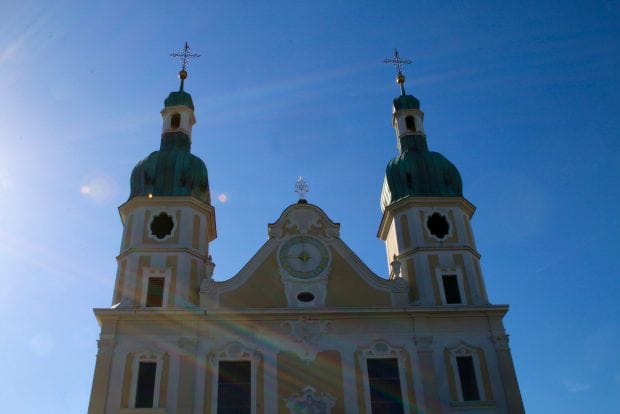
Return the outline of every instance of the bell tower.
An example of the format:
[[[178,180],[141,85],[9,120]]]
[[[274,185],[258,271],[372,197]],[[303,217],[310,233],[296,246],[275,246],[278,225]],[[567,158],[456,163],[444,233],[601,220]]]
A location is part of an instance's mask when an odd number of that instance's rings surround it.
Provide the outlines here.
[[[205,262],[209,262],[209,244],[216,236],[214,209],[211,205],[207,169],[203,161],[191,153],[192,127],[195,123],[194,106],[191,95],[184,91],[184,82],[187,77],[186,65],[188,58],[198,56],[190,53],[186,42],[183,54],[178,54],[183,60],[183,66],[179,74],[181,81],[179,90],[170,93],[164,102],[164,107],[161,113],[163,120],[160,149],[153,152],[135,166],[131,175],[131,190],[129,199],[119,209],[124,228],[113,300],[113,305],[122,308],[157,308],[194,307],[199,305],[198,290],[205,267]]]
[[[179,75],[181,82],[179,90],[171,92],[165,100],[161,115],[163,119],[160,148],[136,164],[131,175],[129,199],[119,207],[123,229],[111,309],[95,310],[101,329],[97,359],[88,413],[120,412],[116,408],[112,411],[105,407],[120,407],[121,412],[132,412],[136,409],[172,406],[169,397],[179,398],[175,412],[190,412],[188,404],[189,398],[182,398],[185,389],[192,388],[191,365],[187,356],[193,339],[175,331],[181,325],[172,325],[173,315],[195,313],[199,307],[199,292],[202,279],[211,276],[214,267],[209,254],[209,243],[216,238],[215,212],[211,204],[207,168],[202,160],[191,153],[192,127],[195,123],[194,106],[191,95],[184,91],[184,82],[187,77],[186,65],[189,58],[199,56],[189,53],[187,42],[182,52],[172,56],[182,58],[183,65]],[[153,328],[168,329],[168,337],[179,336],[178,347],[162,346],[162,339],[152,339]],[[171,368],[180,372],[177,386],[168,393],[166,379]]]
[[[476,207],[463,197],[461,176],[455,166],[441,154],[429,150],[423,123],[424,114],[420,109],[420,101],[415,97],[406,93],[404,88],[405,78],[402,72],[402,65],[411,62],[401,59],[396,50],[394,58],[385,61],[398,67],[397,82],[400,87],[400,94],[393,102],[392,124],[396,134],[398,155],[388,162],[381,197],[381,207],[383,215],[378,234],[386,243],[388,262],[400,270],[400,275],[408,281],[410,288],[410,302],[421,305],[478,305],[489,304],[479,264],[480,256],[477,252],[470,221]],[[392,271],[392,277],[398,276]]]

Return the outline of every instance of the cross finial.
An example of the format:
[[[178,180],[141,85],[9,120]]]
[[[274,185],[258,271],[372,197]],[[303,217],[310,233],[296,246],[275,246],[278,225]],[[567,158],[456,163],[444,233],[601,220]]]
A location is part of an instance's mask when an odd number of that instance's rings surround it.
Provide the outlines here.
[[[307,203],[307,201],[305,197],[306,193],[309,192],[309,185],[305,182],[301,176],[300,176],[297,181],[295,185],[295,191],[299,196],[298,204],[299,203]]]
[[[180,52],[174,52],[169,55],[172,57],[181,60],[182,66],[180,71],[179,76],[181,80],[180,91],[183,91],[184,81],[187,77],[187,73],[186,69],[189,64],[190,59],[200,57],[200,54],[190,52],[190,47],[186,41],[184,47]]]
[[[390,59],[384,59],[384,63],[389,64],[395,65],[398,71],[396,80],[400,87],[401,91],[401,95],[405,95],[404,85],[405,77],[402,72],[403,65],[412,63],[411,60],[405,59],[401,59],[399,53],[395,47],[394,52],[394,57]]]

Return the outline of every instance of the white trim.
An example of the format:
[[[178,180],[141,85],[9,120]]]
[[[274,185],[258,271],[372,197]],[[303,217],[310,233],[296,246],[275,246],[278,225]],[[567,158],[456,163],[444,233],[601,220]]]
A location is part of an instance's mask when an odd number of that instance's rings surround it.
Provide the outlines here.
[[[256,406],[257,370],[261,357],[259,353],[252,349],[244,347],[241,343],[235,341],[229,343],[222,349],[214,352],[210,355],[209,360],[213,368],[213,373],[211,395],[211,412],[216,414],[218,406],[217,402],[219,378],[219,361],[249,361],[251,368],[250,380],[251,382],[251,414],[256,414]]]
[[[405,352],[403,349],[394,347],[384,340],[377,340],[368,347],[360,348],[359,360],[360,368],[362,372],[364,388],[364,398],[367,413],[371,413],[370,387],[368,374],[367,363],[367,359],[397,359],[401,392],[401,396],[403,404],[403,411],[406,413],[410,412],[408,396],[408,387],[406,375],[405,356]]]
[[[449,306],[457,306],[467,304],[464,288],[463,273],[461,268],[457,268],[435,267],[435,275],[437,283],[439,286],[440,294],[442,305]],[[458,303],[447,303],[445,291],[443,281],[443,276],[448,276],[451,275],[455,275],[457,279],[459,293],[461,301]]]
[[[144,267],[142,272],[142,276],[141,285],[142,283],[141,305],[143,308],[147,308],[146,304],[149,278],[153,277],[156,278],[164,278],[164,282],[162,303],[162,307],[147,307],[150,308],[166,308],[168,301],[168,294],[171,281],[171,268],[164,268]]]
[[[165,208],[158,208],[156,209],[150,210],[151,216],[147,225],[146,231],[147,237],[153,240],[158,242],[162,242],[166,241],[174,236],[178,226],[175,217],[175,213]],[[173,225],[170,234],[166,235],[162,238],[158,238],[157,236],[152,233],[151,227],[155,218],[162,214],[163,213],[170,217],[172,221]]]
[[[479,357],[475,348],[463,342],[451,349],[448,349],[450,356],[450,361],[456,386],[458,401],[464,402],[462,391],[462,387],[458,367],[456,360],[457,357],[465,357],[470,356],[472,358],[478,391],[479,396],[479,400],[472,400],[475,401],[486,401],[486,396],[482,381],[482,375]]]
[[[137,385],[140,362],[156,362],[156,369],[153,400],[153,408],[159,408],[159,399],[161,379],[163,364],[163,354],[162,352],[149,349],[143,349],[132,353],[133,357],[131,372],[131,376],[130,399],[129,404],[130,408],[136,408],[135,404]]]

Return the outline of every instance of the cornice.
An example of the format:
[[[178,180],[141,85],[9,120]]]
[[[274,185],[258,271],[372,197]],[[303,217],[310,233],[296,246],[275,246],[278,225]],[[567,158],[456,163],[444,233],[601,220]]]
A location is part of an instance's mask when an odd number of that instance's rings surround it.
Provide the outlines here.
[[[226,309],[218,310],[192,309],[124,309],[94,308],[94,312],[100,324],[103,320],[162,320],[171,321],[240,320],[289,320],[298,316],[303,316],[311,319],[328,317],[334,319],[351,319],[356,317],[363,318],[373,317],[377,319],[394,319],[395,317],[412,318],[418,317],[435,318],[472,317],[503,317],[507,312],[510,306],[502,305],[474,306],[411,306],[399,308],[378,308],[374,307],[360,308],[333,308],[327,309],[299,308],[262,308],[230,311]]]
[[[120,260],[133,253],[161,253],[165,250],[166,253],[186,253],[191,255],[199,259],[204,261],[208,256],[200,254],[194,250],[189,248],[172,248],[163,246],[161,247],[131,247],[126,249],[117,256],[116,259]]]
[[[413,197],[409,196],[387,206],[384,211],[382,217],[378,230],[377,237],[383,240],[386,239],[390,224],[397,213],[407,208],[414,207],[434,207],[457,206],[461,208],[468,216],[471,219],[475,211],[475,206],[463,197]]]

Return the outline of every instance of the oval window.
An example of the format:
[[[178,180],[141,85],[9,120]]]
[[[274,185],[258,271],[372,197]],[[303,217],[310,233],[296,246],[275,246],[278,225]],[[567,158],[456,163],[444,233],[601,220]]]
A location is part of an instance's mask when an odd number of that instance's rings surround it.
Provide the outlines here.
[[[302,292],[297,295],[297,299],[301,302],[305,302],[306,303],[311,302],[313,301],[315,297],[313,293],[309,292]]]

